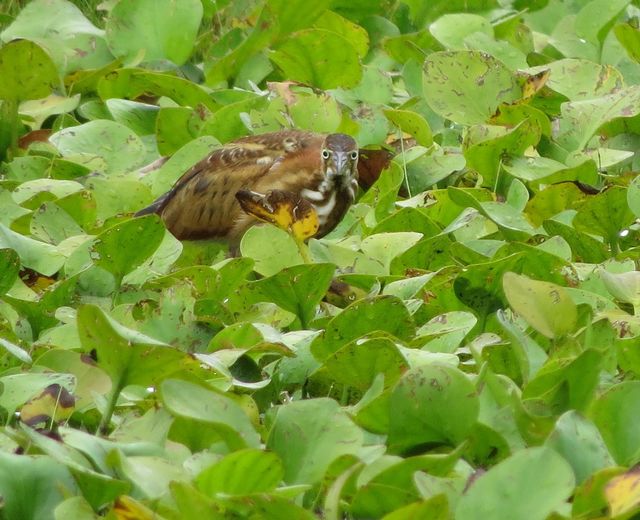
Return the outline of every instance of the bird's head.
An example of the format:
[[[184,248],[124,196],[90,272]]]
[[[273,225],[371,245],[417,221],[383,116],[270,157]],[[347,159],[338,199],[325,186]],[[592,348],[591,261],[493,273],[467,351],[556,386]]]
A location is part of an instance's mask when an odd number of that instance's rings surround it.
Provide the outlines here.
[[[358,146],[355,140],[350,136],[340,133],[328,134],[321,148],[321,159],[325,176],[328,180],[340,183],[344,186],[348,186],[353,180],[357,178]]]

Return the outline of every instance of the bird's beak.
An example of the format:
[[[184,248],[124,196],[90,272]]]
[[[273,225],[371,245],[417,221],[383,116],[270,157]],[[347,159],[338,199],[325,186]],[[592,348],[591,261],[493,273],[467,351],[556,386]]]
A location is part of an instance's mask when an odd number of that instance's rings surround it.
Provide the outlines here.
[[[349,176],[351,173],[349,165],[349,153],[345,152],[335,152],[332,157],[335,176]]]

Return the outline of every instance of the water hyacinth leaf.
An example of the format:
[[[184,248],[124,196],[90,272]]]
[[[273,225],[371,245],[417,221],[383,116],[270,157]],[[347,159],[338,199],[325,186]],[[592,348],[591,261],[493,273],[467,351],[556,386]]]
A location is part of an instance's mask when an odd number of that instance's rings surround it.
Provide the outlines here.
[[[100,430],[104,432],[108,427],[119,395],[126,386],[136,384],[146,387],[156,385],[170,374],[187,370],[196,371],[199,364],[194,358],[180,351],[146,336],[136,331],[123,327],[97,307],[92,305],[83,305],[78,311],[77,323],[79,336],[83,347],[87,352],[95,351],[98,365],[109,375],[112,381],[112,388],[107,408],[101,420]]]
[[[205,429],[210,426],[225,442],[231,449],[256,448],[260,446],[260,438],[245,410],[235,401],[221,391],[207,388],[191,382],[172,379],[167,379],[161,383],[160,392],[162,401],[172,415],[187,420],[188,428],[197,435],[199,426]]]
[[[490,55],[475,51],[447,51],[430,54],[425,62],[423,80],[424,94],[427,102],[434,111],[443,117],[462,124],[476,124],[486,122],[495,112],[500,103],[516,101],[521,95],[521,91],[511,71],[502,63]],[[456,85],[452,90],[451,85]]]
[[[576,483],[581,484],[590,476],[600,470],[615,465],[598,429],[591,421],[574,411],[569,411],[562,415],[558,420],[552,432],[544,444],[559,453],[572,465],[576,478]]]
[[[185,0],[178,4],[169,0],[133,0],[133,1],[117,3],[107,19],[106,36],[109,47],[115,56],[128,60],[135,59],[143,49],[143,61],[147,62],[169,60],[181,66],[189,57],[193,49],[202,17],[202,3],[196,0]]]
[[[65,157],[73,157],[79,154],[89,157],[100,157],[106,164],[105,173],[124,173],[141,165],[146,155],[144,145],[138,136],[131,130],[122,124],[107,120],[96,120],[77,126],[61,130],[50,137],[50,141],[60,152]]]
[[[107,47],[104,37],[104,31],[96,27],[87,19],[78,6],[66,0],[36,0],[24,6],[13,21],[0,35],[3,41],[9,41],[21,38],[37,42],[49,53],[60,71],[67,73],[83,69],[97,69],[111,62],[113,58]]]
[[[434,364],[414,368],[405,373],[394,389],[389,400],[389,445],[395,452],[402,452],[410,448],[430,443],[440,443],[455,446],[467,438],[477,420],[479,411],[479,402],[473,383],[458,369],[443,365]],[[456,414],[449,414],[451,407],[456,407]]]
[[[564,103],[559,121],[560,128],[557,138],[559,145],[569,151],[583,150],[600,127],[605,124],[617,118],[627,118],[637,116],[640,112],[639,104],[640,100],[640,86],[633,85],[619,90],[614,93],[587,100]]]
[[[59,75],[57,69],[48,54],[34,42],[27,40],[16,40],[4,45],[0,50],[0,75],[3,79],[0,85],[0,99],[15,102],[22,100],[45,98],[59,83]]]
[[[506,272],[503,277],[503,286],[506,297],[512,309],[520,315],[535,329],[542,334],[550,338],[557,338],[572,332],[576,327],[578,316],[577,307],[563,287],[549,282],[534,280],[522,275],[511,272]]]
[[[50,276],[56,273],[64,264],[65,258],[54,245],[35,240],[13,231],[0,223],[0,248],[10,248],[17,252],[22,266],[30,268],[45,276]]]
[[[58,482],[68,490],[77,490],[77,485],[67,467],[45,455],[19,455],[2,452],[0,456],[0,493],[5,497],[4,514],[14,518],[50,518],[54,508],[64,500],[64,495],[61,487],[51,485],[51,481]]]
[[[218,493],[229,495],[246,495],[272,492],[280,483],[284,475],[283,467],[277,455],[273,453],[268,453],[255,449],[246,449],[229,454],[220,461],[200,472],[196,479],[197,488],[209,496],[213,496]]]
[[[393,109],[388,109],[383,111],[387,118],[402,131],[407,133],[413,136],[418,144],[427,147],[433,145],[433,138],[431,130],[427,121],[420,114],[407,110]]]
[[[131,68],[123,68],[111,72],[99,80],[97,87],[97,92],[101,99],[106,100],[111,98],[134,99],[149,93],[158,96],[165,96],[175,101],[178,105],[196,108],[201,105],[213,111],[220,107],[206,91],[200,86],[183,78],[148,70]]]
[[[630,466],[637,464],[640,459],[640,417],[638,413],[638,405],[640,397],[640,381],[626,381],[611,387],[593,402],[590,416],[598,428],[612,456],[619,465]]]
[[[600,270],[600,276],[610,294],[620,301],[631,304],[636,308],[640,307],[640,272],[636,271],[630,271],[623,273],[611,273],[605,270]]]
[[[298,246],[293,238],[289,233],[272,225],[253,226],[243,235],[240,245],[241,256],[250,258],[255,261],[255,271],[265,276],[271,276],[285,268],[304,263]]]
[[[322,29],[308,29],[299,32],[292,36],[270,53],[269,57],[287,78],[314,86],[324,90],[339,87],[347,88],[357,85],[363,75],[357,51],[346,38],[334,32]]]
[[[154,253],[164,238],[165,230],[159,218],[153,215],[140,218],[129,220],[105,230],[96,237],[90,251],[94,264],[112,273],[118,282],[128,273],[140,265]]]
[[[363,446],[363,431],[355,425],[336,401],[326,398],[319,398],[301,401],[295,401],[274,410],[275,416],[267,441],[267,448],[280,456],[284,469],[284,481],[289,484],[313,484],[319,482],[332,462],[342,455],[358,455]]]
[[[614,27],[613,31],[619,41],[627,52],[630,58],[636,62],[640,62],[640,53],[638,49],[640,49],[640,31],[638,28],[627,22],[628,23],[619,23]]]
[[[330,377],[338,383],[354,387],[363,392],[368,389],[379,374],[384,374],[385,387],[392,386],[408,368],[407,362],[394,343],[389,338],[374,338],[367,340],[358,340],[351,342],[334,353],[325,360],[324,364]]]
[[[617,186],[612,187],[592,197],[587,198],[578,210],[573,222],[574,227],[579,231],[586,233],[602,236],[615,254],[619,246],[620,234],[634,221],[634,216],[627,203],[627,193],[625,188]]]
[[[497,520],[511,520],[516,519],[543,520],[566,501],[570,496],[575,484],[573,472],[568,463],[558,454],[550,448],[537,447],[521,450],[492,468],[478,479],[461,498],[455,513],[456,520],[470,520],[490,518]],[[538,485],[532,486],[533,481]]]
[[[315,264],[311,265],[300,265],[286,268],[274,275],[249,285],[247,289],[250,301],[270,301],[291,312],[297,314],[303,324],[309,324],[315,313],[316,307],[326,293],[334,274],[335,268],[332,264]]]
[[[359,300],[350,305],[339,314],[329,321],[323,334],[314,340],[311,347],[312,354],[319,360],[323,360],[351,341],[373,332],[385,332],[396,336],[402,339],[410,336],[415,328],[408,311],[402,300],[392,296],[378,296],[373,298]]]
[[[4,295],[5,292],[11,288],[18,277],[18,275],[20,268],[20,260],[17,252],[12,249],[0,249],[0,295]]]

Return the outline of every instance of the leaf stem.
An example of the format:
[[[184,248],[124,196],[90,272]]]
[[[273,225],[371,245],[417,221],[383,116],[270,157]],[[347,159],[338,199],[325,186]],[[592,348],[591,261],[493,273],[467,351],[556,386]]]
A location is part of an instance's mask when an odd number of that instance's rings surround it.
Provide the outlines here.
[[[120,377],[114,386],[110,395],[106,410],[102,417],[98,427],[97,433],[100,434],[105,435],[108,431],[109,426],[120,394],[123,389],[123,384],[124,378]]]

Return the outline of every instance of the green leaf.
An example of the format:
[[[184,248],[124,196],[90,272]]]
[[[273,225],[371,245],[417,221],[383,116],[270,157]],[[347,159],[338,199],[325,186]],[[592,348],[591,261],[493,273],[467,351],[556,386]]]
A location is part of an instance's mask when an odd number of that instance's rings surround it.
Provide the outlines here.
[[[280,483],[284,475],[282,464],[275,453],[266,453],[257,449],[237,451],[228,455],[218,462],[199,473],[195,481],[198,489],[209,496],[217,494],[232,495],[248,495],[272,492]]]
[[[190,431],[195,435],[205,435],[207,426],[211,426],[232,450],[249,447],[256,448],[260,445],[260,438],[246,413],[240,405],[229,396],[219,390],[209,389],[190,382],[173,379],[164,380],[160,388],[162,401],[172,415],[187,420]],[[203,428],[201,433],[198,428]]]
[[[310,322],[315,314],[317,305],[326,293],[334,274],[335,268],[332,264],[316,264],[312,265],[300,265],[286,268],[271,277],[256,282],[247,286],[249,296],[252,301],[270,301],[277,304],[282,308],[297,315],[305,326]]]
[[[516,274],[511,271],[503,275],[503,285],[506,297],[514,311],[521,315],[532,327],[542,334],[550,338],[559,338],[573,331],[576,327],[578,315],[576,306],[563,287],[548,282],[533,280],[525,276]]]
[[[504,64],[491,56],[477,51],[450,51],[430,54],[425,61],[423,78],[424,94],[428,104],[439,115],[458,123],[469,124],[484,123],[495,113],[499,104],[516,101],[521,95],[520,88],[517,84],[514,77]]]
[[[552,448],[564,457],[572,465],[577,485],[582,483],[593,474],[602,469],[613,466],[614,462],[605,444],[599,431],[593,423],[575,411],[569,411],[562,415],[556,423],[554,429],[545,442],[546,446]]]
[[[478,479],[462,497],[456,509],[455,518],[459,520],[470,520],[491,518],[495,520],[526,520],[544,520],[555,510],[563,505],[572,493],[575,483],[572,469],[566,461],[554,451],[548,448],[540,447],[521,450],[492,468]]]
[[[115,321],[95,305],[82,305],[78,311],[78,331],[83,348],[88,352],[95,351],[98,365],[110,376],[113,384],[113,390],[118,392],[128,385],[136,384],[147,387],[159,383],[171,374],[187,369],[195,369],[198,363],[189,355],[135,331],[124,327]]]
[[[479,411],[479,401],[472,382],[458,369],[447,366],[434,364],[414,368],[408,371],[397,384],[389,398],[389,445],[396,452],[429,443],[443,443],[455,446],[469,436],[477,420]],[[453,406],[456,410],[455,414],[449,413]]]
[[[412,334],[414,327],[409,313],[401,300],[392,296],[377,296],[377,297],[354,302],[327,323],[324,333],[314,341],[311,348],[314,356],[319,360],[323,360],[351,341],[370,333],[379,331],[405,338]]]
[[[9,518],[28,518],[42,520],[51,517],[51,513],[55,507],[63,501],[64,497],[62,486],[68,490],[77,490],[77,486],[67,468],[48,456],[18,455],[2,452],[0,456],[0,492],[5,499],[3,513]],[[61,488],[51,484],[59,481]]]
[[[64,0],[34,0],[23,7],[13,22],[0,35],[3,41],[8,41],[22,38],[36,42],[48,51],[60,71],[67,73],[83,69],[97,69],[111,62],[113,58],[107,47],[104,37],[104,31],[93,25],[84,15],[78,6],[71,2]]]
[[[7,292],[11,288],[18,277],[18,275],[20,268],[20,261],[18,253],[12,249],[0,249],[0,296]]]
[[[282,72],[286,78],[308,84],[324,90],[339,87],[351,87],[357,85],[362,76],[362,69],[360,65],[358,53],[349,40],[334,32],[322,29],[308,29],[299,32],[287,39],[274,51],[270,53],[269,57]]]
[[[109,47],[113,54],[128,61],[139,58],[142,51],[142,60],[146,62],[169,60],[180,66],[187,61],[193,49],[202,17],[202,3],[197,0],[185,0],[178,3],[168,0],[132,0],[117,3],[111,11],[106,23],[106,36]]]
[[[319,482],[332,462],[342,455],[357,455],[363,447],[363,432],[351,420],[335,401],[327,398],[321,398],[293,402],[275,409],[275,417],[267,441],[267,448],[279,455],[285,471],[283,480],[289,484],[313,484]]]
[[[59,74],[53,62],[47,53],[34,42],[27,40],[16,40],[6,44],[0,48],[0,75],[3,79],[0,85],[0,99],[15,101],[44,98],[55,88],[59,86]]]
[[[17,252],[22,266],[32,269],[46,276],[50,276],[57,272],[65,262],[65,258],[58,250],[55,246],[36,240],[27,237],[13,231],[1,224],[0,225],[0,248],[10,248]]]
[[[64,129],[52,135],[50,140],[64,157],[83,157],[87,160],[99,156],[106,164],[105,172],[110,173],[122,173],[140,166],[146,157],[146,152],[143,144],[138,136],[125,126],[115,122],[106,120],[95,120],[82,125]]]
[[[619,465],[626,466],[631,466],[640,461],[640,417],[637,412],[637,404],[640,397],[640,381],[626,381],[615,385],[610,388],[594,401],[592,407],[590,415],[600,432],[612,456]]]
[[[383,111],[387,118],[401,130],[413,136],[418,144],[427,147],[431,146],[433,142],[433,138],[431,130],[427,121],[418,113],[407,110],[388,109]]]
[[[118,282],[128,273],[140,265],[154,253],[164,238],[165,232],[164,227],[158,217],[153,215],[126,221],[116,225],[100,233],[94,240],[89,252],[94,264],[112,273]]]

